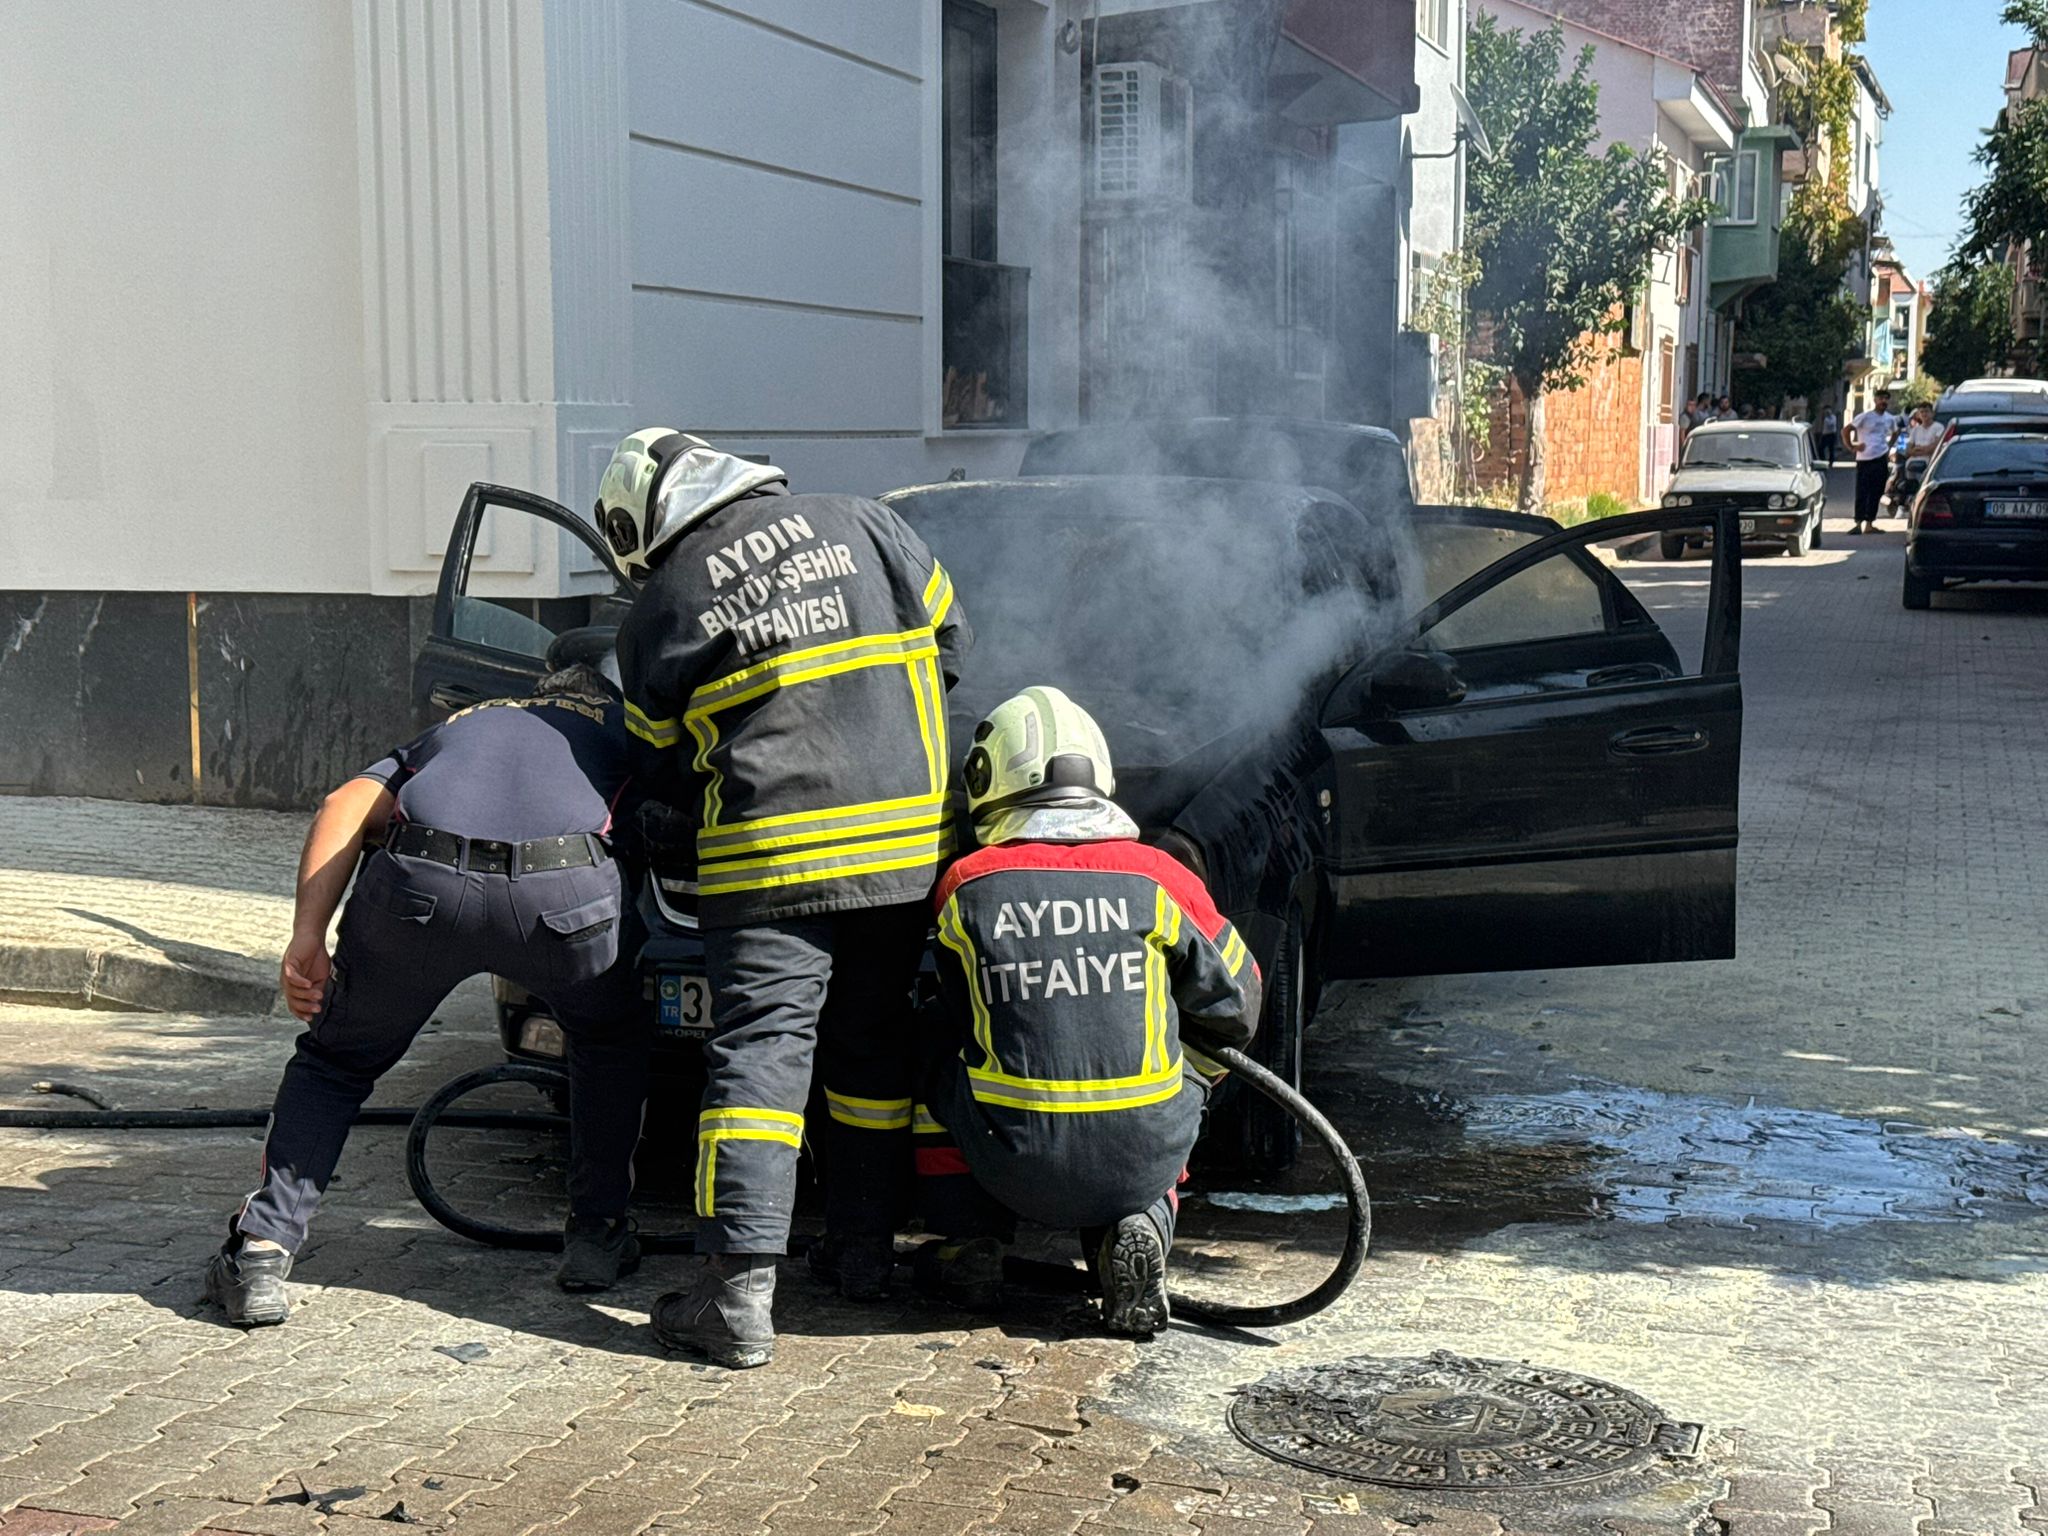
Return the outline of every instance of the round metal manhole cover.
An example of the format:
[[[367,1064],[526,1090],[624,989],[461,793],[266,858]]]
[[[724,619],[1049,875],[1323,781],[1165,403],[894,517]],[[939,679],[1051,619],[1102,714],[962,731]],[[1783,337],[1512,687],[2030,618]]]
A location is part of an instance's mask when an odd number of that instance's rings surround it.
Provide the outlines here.
[[[1640,1470],[1665,1457],[1696,1455],[1701,1426],[1668,1422],[1654,1405],[1624,1389],[1575,1373],[1513,1362],[1470,1359],[1439,1351],[1425,1358],[1360,1357],[1273,1374],[1243,1390],[1230,1407],[1229,1424],[1240,1439],[1263,1454],[1327,1475],[1396,1487],[1462,1491],[1544,1489]]]

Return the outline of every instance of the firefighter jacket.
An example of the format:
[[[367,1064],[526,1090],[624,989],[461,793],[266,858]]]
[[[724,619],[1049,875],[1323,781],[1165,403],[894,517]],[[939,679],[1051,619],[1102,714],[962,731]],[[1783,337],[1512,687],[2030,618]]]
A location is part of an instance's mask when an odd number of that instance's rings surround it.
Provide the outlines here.
[[[1254,1034],[1262,994],[1258,966],[1197,877],[1168,855],[1134,841],[1068,845],[1024,841],[987,847],[951,866],[936,892],[941,980],[952,1037],[927,1086],[927,1110],[951,1135],[977,1182],[1011,1209],[1034,1221],[1077,1226],[1103,1224],[1144,1208],[1175,1184],[1198,1132],[1210,1075],[1222,1072],[1198,1046],[1244,1046]]]
[[[789,495],[778,481],[720,506],[682,538],[651,575],[620,631],[618,649],[630,730],[639,741],[650,793],[694,819],[699,921],[720,926],[924,900],[952,848],[945,801],[949,771],[945,699],[972,636],[948,578],[918,537],[888,508],[842,495]]]

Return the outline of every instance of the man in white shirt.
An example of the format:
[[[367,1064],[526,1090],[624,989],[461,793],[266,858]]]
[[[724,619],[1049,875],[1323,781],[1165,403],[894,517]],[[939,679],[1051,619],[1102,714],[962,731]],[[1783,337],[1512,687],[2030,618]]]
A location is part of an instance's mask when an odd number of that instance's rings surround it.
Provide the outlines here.
[[[1900,420],[1889,411],[1889,391],[1879,390],[1873,408],[1860,414],[1849,424],[1846,434],[1848,445],[1856,454],[1855,526],[1849,531],[1854,534],[1875,533],[1889,471],[1890,451]]]

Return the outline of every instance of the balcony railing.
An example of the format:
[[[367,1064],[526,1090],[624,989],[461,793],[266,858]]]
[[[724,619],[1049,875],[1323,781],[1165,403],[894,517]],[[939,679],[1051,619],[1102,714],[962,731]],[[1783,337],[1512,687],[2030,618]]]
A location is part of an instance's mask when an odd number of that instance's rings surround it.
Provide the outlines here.
[[[943,258],[943,293],[942,352],[944,371],[941,424],[947,429],[1021,428],[1028,425],[1028,299],[1029,269],[951,256]]]

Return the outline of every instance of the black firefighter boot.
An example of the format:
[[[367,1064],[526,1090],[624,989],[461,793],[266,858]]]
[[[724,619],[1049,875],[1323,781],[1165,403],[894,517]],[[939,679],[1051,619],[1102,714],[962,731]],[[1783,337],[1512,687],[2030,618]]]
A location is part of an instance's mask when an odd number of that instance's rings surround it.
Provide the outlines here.
[[[291,1267],[292,1255],[280,1247],[249,1248],[240,1232],[232,1228],[227,1241],[211,1256],[204,1277],[204,1299],[222,1306],[230,1323],[245,1328],[282,1324],[290,1314],[285,1282]]]
[[[730,1369],[744,1369],[769,1364],[774,1350],[772,1303],[776,1278],[776,1258],[771,1255],[720,1254],[707,1256],[690,1291],[664,1294],[652,1308],[652,1324],[656,1339],[666,1348],[690,1351]]]
[[[1102,1290],[1103,1324],[1110,1333],[1147,1340],[1170,1322],[1170,1308],[1166,1288],[1166,1262],[1168,1241],[1149,1215],[1140,1214],[1123,1217],[1102,1235],[1096,1254],[1097,1277]]]
[[[610,1221],[603,1218],[571,1215],[565,1223],[562,1258],[555,1277],[559,1288],[569,1292],[593,1292],[608,1289],[622,1276],[634,1272],[641,1259],[640,1246],[629,1219]]]

